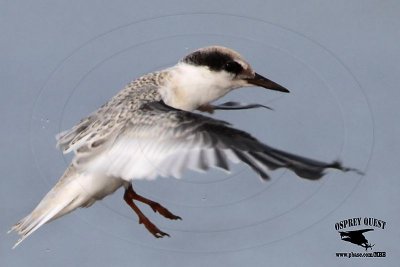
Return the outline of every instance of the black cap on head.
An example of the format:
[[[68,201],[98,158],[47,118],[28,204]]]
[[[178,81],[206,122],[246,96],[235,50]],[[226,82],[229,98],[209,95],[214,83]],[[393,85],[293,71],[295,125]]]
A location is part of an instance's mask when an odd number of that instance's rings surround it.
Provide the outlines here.
[[[209,46],[193,52],[182,59],[182,62],[197,66],[205,66],[214,71],[225,71],[234,74],[238,79],[245,80],[250,85],[254,85],[263,87],[267,89],[288,93],[290,91],[282,86],[254,72],[248,63],[244,60],[240,54],[233,50],[222,46]]]
[[[243,66],[239,63],[235,61],[232,55],[223,52],[218,50],[210,49],[201,49],[190,54],[181,60],[188,64],[199,66],[205,66],[214,71],[220,71],[224,70],[231,73],[236,75],[243,71]]]

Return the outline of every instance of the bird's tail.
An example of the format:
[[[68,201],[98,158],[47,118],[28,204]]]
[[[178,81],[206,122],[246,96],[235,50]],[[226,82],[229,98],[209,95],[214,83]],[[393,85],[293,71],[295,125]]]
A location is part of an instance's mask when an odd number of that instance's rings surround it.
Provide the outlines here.
[[[15,231],[20,235],[20,239],[16,243],[13,248],[17,247],[22,241],[44,224],[70,212],[81,206],[90,206],[95,201],[92,201],[86,197],[85,190],[79,182],[79,179],[77,179],[80,174],[76,172],[74,167],[70,166],[65,172],[61,179],[58,182],[46,195],[32,212],[13,226],[9,232]]]

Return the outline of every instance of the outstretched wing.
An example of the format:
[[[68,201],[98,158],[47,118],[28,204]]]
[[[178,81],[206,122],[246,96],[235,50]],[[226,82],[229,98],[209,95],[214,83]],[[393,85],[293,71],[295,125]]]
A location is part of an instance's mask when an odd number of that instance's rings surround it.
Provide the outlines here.
[[[309,179],[320,179],[328,167],[348,171],[338,162],[326,163],[299,156],[275,149],[260,142],[249,134],[231,127],[229,123],[193,113],[174,109],[159,102],[153,102],[144,105],[135,111],[131,118],[125,121],[124,125],[113,133],[112,141],[106,140],[92,149],[85,146],[75,147],[76,155],[74,163],[78,168],[83,168],[87,171],[100,172],[127,180],[138,179],[152,179],[158,176],[174,176],[179,178],[185,169],[204,171],[212,167],[229,171],[229,162],[237,163],[244,162],[264,179],[268,179],[270,170],[284,167],[290,169],[301,177]]]
[[[352,231],[349,233],[359,233],[360,234],[371,231],[374,231],[374,229],[364,229],[360,230]]]
[[[149,79],[155,79],[159,73],[152,73],[138,79],[127,85],[125,89],[121,91],[109,101],[89,116],[83,119],[76,125],[70,129],[61,133],[56,136],[57,142],[57,147],[61,149],[65,154],[73,151],[77,154],[82,153],[98,154],[102,149],[107,148],[107,144],[113,142],[122,129],[144,102],[149,101],[154,101],[158,96],[157,92],[158,88],[157,84],[146,82]],[[134,96],[132,93],[134,90]]]

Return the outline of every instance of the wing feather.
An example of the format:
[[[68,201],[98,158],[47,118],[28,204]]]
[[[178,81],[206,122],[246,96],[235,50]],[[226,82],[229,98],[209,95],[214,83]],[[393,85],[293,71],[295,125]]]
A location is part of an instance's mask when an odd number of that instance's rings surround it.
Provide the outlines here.
[[[282,167],[290,169],[301,177],[309,179],[320,179],[327,168],[334,168],[346,171],[351,169],[343,167],[339,162],[326,163],[291,154],[265,145],[246,132],[233,128],[229,123],[193,113],[174,109],[159,102],[152,102],[143,105],[130,114],[125,116],[123,123],[104,128],[103,123],[96,117],[84,121],[69,132],[60,137],[59,144],[66,151],[74,150],[76,155],[74,161],[76,167],[95,172],[101,172],[107,175],[119,177],[129,181],[133,179],[153,179],[159,176],[172,176],[180,178],[185,169],[190,169],[198,171],[205,171],[211,168],[219,168],[226,171],[230,170],[228,161],[235,163],[242,162],[246,164],[258,174],[263,179],[269,179],[269,172]],[[89,132],[97,131],[97,138],[93,138]],[[75,133],[80,129],[81,133]]]

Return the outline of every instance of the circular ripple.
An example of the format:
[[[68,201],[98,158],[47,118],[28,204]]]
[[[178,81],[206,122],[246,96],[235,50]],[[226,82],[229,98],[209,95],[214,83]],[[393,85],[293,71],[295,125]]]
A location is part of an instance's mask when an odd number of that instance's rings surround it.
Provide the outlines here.
[[[218,44],[230,47],[241,52],[260,74],[264,74],[291,90],[291,94],[283,95],[256,89],[241,89],[230,94],[226,99],[250,103],[256,102],[273,106],[275,112],[259,110],[222,112],[215,115],[219,118],[230,121],[237,127],[246,130],[270,145],[292,152],[327,161],[339,158],[349,166],[365,169],[372,151],[373,137],[373,126],[371,114],[366,98],[351,72],[330,52],[319,44],[300,34],[276,25],[261,20],[234,15],[197,13],[165,16],[127,24],[98,36],[82,45],[63,61],[50,76],[37,99],[31,122],[31,145],[33,154],[43,178],[53,184],[70,158],[65,161],[61,154],[54,149],[54,134],[70,127],[83,116],[90,113],[112,96],[129,81],[145,73],[175,64],[176,60],[193,50],[203,46]],[[303,181],[284,169],[274,172],[270,183],[260,183],[252,171],[236,165],[232,177],[216,170],[203,175],[187,171],[184,180],[160,179],[150,182],[143,181],[135,182],[136,190],[145,196],[160,202],[184,218],[183,222],[169,222],[154,216],[154,222],[171,234],[173,238],[160,241],[154,239],[140,226],[136,226],[136,216],[125,208],[119,195],[115,195],[79,215],[83,222],[88,223],[100,230],[127,241],[155,248],[189,252],[211,252],[239,250],[274,242],[295,234],[315,224],[342,204],[358,184],[361,177],[353,173],[331,172],[318,182]],[[113,219],[99,222],[98,218],[103,215]],[[131,239],[126,237],[127,232],[135,232]]]

